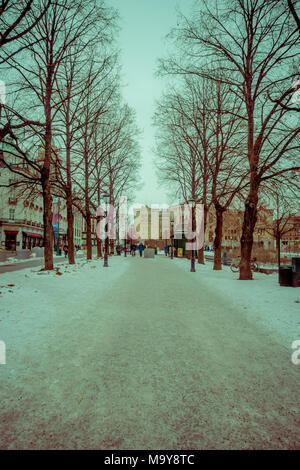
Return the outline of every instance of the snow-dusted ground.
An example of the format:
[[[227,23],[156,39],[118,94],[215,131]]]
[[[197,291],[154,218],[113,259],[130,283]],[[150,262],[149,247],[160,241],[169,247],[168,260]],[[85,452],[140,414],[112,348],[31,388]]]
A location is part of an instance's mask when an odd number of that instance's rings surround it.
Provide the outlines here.
[[[61,265],[58,272],[39,273],[38,268],[0,274],[0,339],[6,343],[7,365],[0,365],[0,448],[7,449],[88,449],[167,449],[300,448],[299,429],[299,367],[291,363],[291,342],[299,337],[299,289],[278,287],[276,275],[255,274],[255,281],[237,281],[237,276],[226,268],[220,272],[213,272],[211,262],[204,266],[196,265],[197,273],[189,273],[189,261],[158,256],[154,259],[109,257],[110,268],[103,268],[103,260],[87,262],[81,260],[74,266]]]
[[[44,257],[38,257],[33,253],[30,257],[23,259],[12,257],[6,258],[8,259],[4,261],[0,261],[0,266],[4,266],[8,265],[13,264],[25,263],[32,260],[44,260]],[[55,255],[53,256],[54,260],[60,260],[64,259],[64,255],[61,256]],[[84,252],[80,252],[81,255]]]
[[[8,350],[7,354],[9,359],[9,350],[12,343],[21,355],[25,337],[32,338],[33,342],[37,340],[44,329],[51,324],[73,306],[79,311],[89,304],[95,296],[105,292],[110,285],[123,275],[127,267],[125,263],[120,263],[120,259],[114,257],[109,259],[110,269],[103,268],[103,261],[93,260],[88,262],[84,259],[79,260],[75,265],[61,265],[53,271],[43,271],[38,267],[0,274],[0,340],[4,338]]]
[[[229,266],[222,266],[222,271],[212,271],[212,263],[206,261],[206,265],[200,265],[196,263],[196,273],[189,273],[200,281],[202,289],[206,285],[214,288],[218,292],[225,296],[228,303],[240,309],[252,321],[261,325],[268,330],[282,336],[284,341],[289,345],[295,340],[300,338],[300,288],[286,287],[280,286],[278,282],[278,273],[267,274],[259,273],[253,273],[253,281],[238,281],[239,274],[232,273]],[[177,259],[172,260],[176,265],[185,271],[189,272],[190,266],[190,261],[186,259]]]

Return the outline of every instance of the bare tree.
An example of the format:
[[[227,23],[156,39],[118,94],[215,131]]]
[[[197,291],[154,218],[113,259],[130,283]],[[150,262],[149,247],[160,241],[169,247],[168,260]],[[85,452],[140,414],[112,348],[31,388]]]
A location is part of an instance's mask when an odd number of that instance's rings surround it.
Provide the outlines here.
[[[56,101],[56,80],[59,70],[66,59],[75,53],[71,45],[79,44],[82,51],[86,48],[100,24],[104,27],[102,33],[106,35],[106,28],[111,19],[110,10],[106,9],[102,1],[98,0],[91,2],[84,0],[74,0],[71,5],[68,0],[63,0],[59,2],[52,2],[38,23],[24,36],[18,39],[20,45],[23,49],[23,56],[18,55],[18,60],[14,57],[7,58],[7,63],[13,67],[23,79],[20,91],[26,92],[27,103],[32,98],[33,107],[44,127],[42,133],[38,131],[43,137],[43,146],[44,150],[43,163],[41,170],[41,182],[44,205],[44,225],[45,269],[53,269],[52,234],[52,201],[50,175],[51,171],[51,155],[53,151],[53,126],[57,113],[60,108],[60,103]],[[48,1],[42,0],[37,7],[43,12]],[[34,17],[28,13],[28,21],[34,21]]]
[[[213,137],[210,143],[211,148],[210,157],[208,161],[212,180],[211,199],[215,210],[216,222],[214,242],[214,263],[213,270],[222,270],[221,253],[223,233],[223,215],[230,207],[236,197],[240,197],[243,191],[247,188],[248,182],[247,174],[249,170],[245,167],[244,142],[245,138],[241,125],[241,119],[236,116],[240,107],[240,103],[236,96],[231,92],[228,86],[216,81],[210,81],[211,95],[209,112],[211,116],[210,122],[212,127],[210,131]]]
[[[300,184],[298,184],[293,180],[290,181],[286,180],[279,180],[275,181],[272,181],[270,185],[262,187],[263,196],[270,206],[270,207],[274,208],[275,217],[272,226],[264,226],[264,230],[268,233],[273,236],[276,242],[277,261],[278,269],[278,275],[281,264],[281,241],[283,237],[294,230],[293,220],[299,210],[299,199],[298,197],[300,189]]]
[[[273,0],[236,0],[223,2],[220,6],[217,2],[210,2],[203,0],[200,4],[200,8],[191,19],[182,18],[182,23],[173,33],[179,49],[180,53],[161,62],[161,72],[171,74],[194,74],[212,79],[220,79],[220,74],[224,74],[223,81],[230,86],[232,91],[240,100],[243,106],[240,117],[245,119],[247,141],[246,149],[249,172],[249,190],[246,198],[241,243],[240,279],[252,279],[250,264],[254,230],[257,218],[257,213],[259,189],[262,182],[284,174],[289,174],[298,167],[294,162],[294,155],[298,148],[294,143],[300,129],[292,115],[293,111],[288,104],[294,91],[292,84],[298,74],[289,72],[289,66],[298,55],[299,30],[295,28],[292,17],[281,1],[275,6]]]
[[[186,203],[191,199],[204,205],[204,225],[206,225],[206,219],[210,202],[211,178],[208,170],[209,144],[210,137],[208,130],[210,116],[206,111],[207,100],[199,100],[198,84],[190,80],[186,80],[182,89],[178,91],[174,89],[163,97],[157,105],[157,109],[154,119],[157,130],[157,168],[160,181],[169,187],[171,181],[175,197]],[[203,250],[198,250],[198,262],[204,263]],[[203,94],[206,91],[202,89]]]
[[[298,28],[300,31],[300,19],[297,13],[295,6],[297,2],[296,2],[292,0],[287,0],[287,3],[291,13],[292,14]]]
[[[139,148],[136,139],[138,131],[135,121],[135,116],[132,110],[128,105],[124,105],[119,102],[120,96],[118,100],[111,104],[109,111],[101,116],[94,136],[95,140],[94,145],[95,153],[93,169],[89,181],[90,187],[89,196],[91,209],[95,212],[101,201],[101,196],[104,192],[109,194],[109,202],[117,211],[118,201],[124,194],[128,197],[137,184],[140,155]],[[97,239],[97,256],[101,257],[101,241]],[[111,240],[111,252],[113,249],[113,240]]]
[[[75,182],[78,188],[82,193],[84,202],[81,209],[86,223],[87,259],[92,259],[92,243],[91,230],[92,210],[91,203],[97,190],[96,186],[92,184],[93,174],[98,163],[98,149],[97,136],[102,116],[109,112],[111,101],[115,98],[116,85],[111,83],[110,77],[104,76],[95,59],[90,61],[85,82],[85,92],[82,103],[82,106],[78,115],[78,119],[80,131],[77,140],[76,152],[82,157],[81,164],[79,168],[79,175]]]
[[[45,14],[50,5],[51,0],[46,1],[43,9],[38,8],[39,0],[21,0],[17,2],[10,0],[2,0],[0,6],[0,66],[4,67],[8,59],[21,52],[26,46],[20,44],[19,40],[27,35],[35,27]],[[6,136],[13,139],[14,133],[27,125],[28,120],[23,120],[14,125],[12,119],[4,121],[8,114],[5,109],[3,113],[3,106],[7,97],[1,95],[6,94],[6,90],[2,90],[0,98],[0,117],[2,120],[0,130],[0,143]]]
[[[156,117],[156,122],[159,129],[158,136],[158,166],[161,177],[168,185],[171,181],[175,182],[180,195],[187,203],[190,197],[204,204],[205,227],[208,208],[211,204],[215,207],[216,219],[214,269],[221,269],[222,224],[223,214],[228,208],[236,196],[245,186],[244,180],[247,173],[246,167],[242,172],[243,160],[243,145],[244,135],[240,128],[241,120],[232,114],[239,109],[239,102],[234,94],[230,92],[229,87],[221,83],[197,77],[188,77],[183,82],[183,86],[180,92],[170,94],[160,103]],[[199,251],[199,262],[202,262],[203,253]]]
[[[46,12],[50,5],[51,0],[44,3],[43,8],[40,8],[39,4],[39,0],[19,0],[18,2],[10,0],[2,0],[0,4],[0,28],[1,32],[0,39],[0,64],[4,62],[9,58],[22,51],[25,46],[20,44],[19,40],[24,37],[34,29]]]
[[[59,133],[58,138],[62,143],[61,149],[65,155],[63,167],[57,176],[56,185],[63,191],[67,206],[68,234],[68,255],[70,264],[74,264],[73,219],[73,174],[75,174],[81,162],[80,154],[77,151],[84,127],[84,122],[79,117],[84,111],[83,107],[92,85],[94,89],[99,87],[98,94],[102,93],[103,89],[101,84],[109,79],[110,85],[112,89],[116,86],[116,72],[117,56],[112,48],[104,48],[105,54],[102,50],[102,60],[100,52],[97,62],[84,50],[84,54],[74,54],[69,57],[62,66],[57,78],[57,93],[62,104],[58,115],[59,121]],[[85,70],[91,70],[86,78],[85,74]]]

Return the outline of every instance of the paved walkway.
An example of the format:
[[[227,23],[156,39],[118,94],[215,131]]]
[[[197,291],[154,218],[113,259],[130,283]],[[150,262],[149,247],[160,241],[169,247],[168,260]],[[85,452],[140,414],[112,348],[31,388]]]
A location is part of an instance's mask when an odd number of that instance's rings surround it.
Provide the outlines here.
[[[31,267],[33,268],[35,267],[44,266],[44,258],[40,258],[36,259],[32,258],[34,259],[30,259],[27,261],[23,261],[10,264],[6,264],[0,265],[0,274],[3,273],[17,271]],[[59,257],[54,256],[53,260],[54,264],[54,266],[61,264],[67,263],[68,259],[63,255]],[[79,259],[85,256],[86,255],[81,254],[75,256],[75,262],[77,258]]]
[[[103,295],[97,295],[96,285],[94,299],[87,298],[85,308],[73,306],[69,311],[61,312],[60,321],[50,327],[42,343],[39,357],[31,357],[30,348],[24,352],[24,367],[18,370],[18,383],[12,383],[12,378],[5,377],[0,396],[1,406],[0,448],[178,449],[299,448],[299,368],[294,366],[277,338],[269,336],[247,321],[243,313],[224,303],[223,298],[215,294],[213,286],[204,288],[189,272],[173,266],[170,258],[158,257],[154,260],[136,258],[126,260],[130,265],[125,275]]]

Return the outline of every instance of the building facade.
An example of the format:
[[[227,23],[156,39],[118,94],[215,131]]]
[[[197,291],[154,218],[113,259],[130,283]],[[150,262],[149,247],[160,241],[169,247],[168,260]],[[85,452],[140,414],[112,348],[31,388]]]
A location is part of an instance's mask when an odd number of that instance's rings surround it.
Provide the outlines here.
[[[272,229],[273,225],[273,209],[271,209],[260,206],[258,209],[258,214],[257,221],[253,237],[253,248],[261,248],[270,251],[275,250],[275,242]],[[223,214],[223,236],[222,245],[224,248],[233,249],[240,247],[240,241],[242,233],[242,229],[244,214],[243,210],[229,209]],[[205,235],[205,246],[213,246],[215,234],[216,217],[215,216],[214,208],[211,208],[208,212],[207,217],[207,221]]]
[[[0,185],[9,184],[9,187],[0,187],[0,246],[2,250],[14,251],[25,250],[30,250],[35,247],[43,247],[44,226],[43,221],[43,199],[41,193],[36,192],[30,196],[23,196],[17,186],[17,175],[9,170],[3,162],[3,154],[1,154],[0,163]],[[58,243],[61,250],[66,242],[67,234],[67,214],[66,205],[64,200],[53,197],[53,211],[55,219],[53,219],[53,245],[56,249]],[[82,216],[74,207],[74,245],[80,246],[82,241]]]

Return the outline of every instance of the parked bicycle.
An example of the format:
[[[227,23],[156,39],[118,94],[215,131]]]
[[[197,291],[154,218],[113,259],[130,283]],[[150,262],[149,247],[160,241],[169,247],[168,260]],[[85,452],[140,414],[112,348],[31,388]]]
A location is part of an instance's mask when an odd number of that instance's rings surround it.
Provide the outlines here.
[[[230,267],[231,271],[235,273],[239,271],[241,259],[240,257],[237,258],[232,260]],[[257,260],[256,262],[256,258],[252,258],[250,264],[251,269],[253,272],[257,272],[259,270],[259,266]]]

